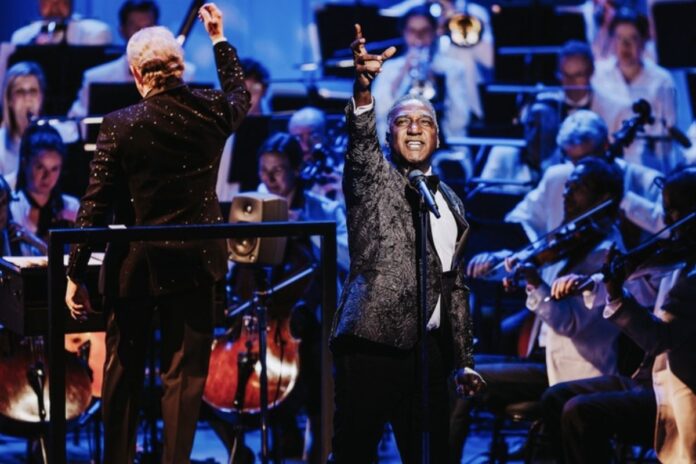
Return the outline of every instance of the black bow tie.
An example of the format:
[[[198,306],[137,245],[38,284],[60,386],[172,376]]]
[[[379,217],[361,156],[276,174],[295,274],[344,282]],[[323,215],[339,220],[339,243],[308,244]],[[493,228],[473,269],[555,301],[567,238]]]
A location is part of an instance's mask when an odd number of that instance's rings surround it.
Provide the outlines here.
[[[426,177],[426,181],[428,186],[433,193],[436,193],[439,187],[440,181],[440,179],[438,175],[427,175],[429,176],[424,176]]]

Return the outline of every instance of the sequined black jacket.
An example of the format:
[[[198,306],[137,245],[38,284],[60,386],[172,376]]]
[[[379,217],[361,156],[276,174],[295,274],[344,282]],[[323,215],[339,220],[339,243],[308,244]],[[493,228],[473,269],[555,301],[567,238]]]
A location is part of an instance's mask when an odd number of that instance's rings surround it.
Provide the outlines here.
[[[97,150],[91,165],[89,183],[78,213],[77,226],[82,228],[114,224],[137,225],[207,224],[223,222],[215,188],[220,158],[226,139],[242,122],[250,106],[250,97],[244,85],[243,74],[235,49],[226,41],[214,45],[216,63],[222,90],[193,90],[179,81],[159,92],[149,95],[139,103],[104,116],[97,142]],[[126,297],[154,295],[190,289],[204,282],[219,280],[226,271],[226,250],[224,240],[133,243],[123,246],[109,246],[102,270],[102,291],[107,295]],[[82,280],[91,250],[90,244],[82,244],[71,251],[67,275],[76,280]]]
[[[346,200],[351,264],[349,274],[333,323],[331,344],[335,351],[346,340],[353,338],[363,339],[404,350],[412,348],[417,342],[419,325],[417,292],[416,233],[417,216],[410,186],[405,176],[382,155],[377,136],[374,111],[355,116],[351,102],[346,111],[349,134],[349,146],[344,169],[343,187]],[[468,228],[464,215],[463,205],[454,192],[444,184],[440,183],[442,194],[450,206],[458,226],[457,242],[452,267],[456,274],[452,295],[452,307],[449,315],[442,314],[441,319],[448,316],[449,325],[442,323],[440,327],[451,327],[455,367],[473,366],[472,353],[472,333],[468,302],[469,291],[464,282],[463,248]],[[429,314],[434,310],[440,291],[442,267],[431,237],[428,241],[428,285],[427,298]]]

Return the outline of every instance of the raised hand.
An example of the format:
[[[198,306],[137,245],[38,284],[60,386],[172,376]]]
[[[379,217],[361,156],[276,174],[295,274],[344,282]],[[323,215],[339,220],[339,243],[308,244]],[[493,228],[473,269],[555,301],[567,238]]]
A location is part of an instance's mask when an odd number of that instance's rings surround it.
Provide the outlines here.
[[[356,76],[354,87],[354,96],[358,106],[366,105],[371,103],[371,97],[369,93],[371,83],[381,70],[382,63],[394,55],[396,51],[395,47],[390,47],[381,54],[369,54],[364,46],[366,42],[362,34],[362,30],[360,24],[355,24],[355,39],[351,44],[351,48],[353,55]]]
[[[214,3],[207,3],[200,8],[198,12],[198,18],[202,21],[207,32],[211,40],[214,41],[224,38],[222,13]]]

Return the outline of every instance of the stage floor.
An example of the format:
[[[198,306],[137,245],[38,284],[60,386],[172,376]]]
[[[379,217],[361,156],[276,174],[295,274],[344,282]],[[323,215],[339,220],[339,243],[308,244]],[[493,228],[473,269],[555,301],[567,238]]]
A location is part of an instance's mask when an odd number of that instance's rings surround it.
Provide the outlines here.
[[[197,429],[192,456],[192,462],[210,464],[226,464],[228,459],[227,452],[223,445],[207,422],[200,421]],[[462,463],[469,464],[481,464],[489,461],[485,454],[490,442],[490,431],[485,420],[475,425],[466,444]],[[15,464],[26,463],[26,441],[24,440],[0,434],[0,464]],[[68,454],[68,462],[72,464],[90,464],[90,448],[85,433],[81,432],[76,440],[72,433],[68,434],[67,446]],[[386,434],[379,448],[379,464],[399,464],[400,460],[393,436]],[[258,431],[248,432],[245,443],[257,453],[260,449],[260,435]],[[508,442],[510,452],[520,448],[523,443],[522,437],[509,437]],[[304,461],[287,459],[282,462],[286,464],[298,464]],[[521,464],[522,460],[512,460],[507,462]],[[257,456],[256,463],[260,462]],[[139,444],[143,442],[140,438]]]

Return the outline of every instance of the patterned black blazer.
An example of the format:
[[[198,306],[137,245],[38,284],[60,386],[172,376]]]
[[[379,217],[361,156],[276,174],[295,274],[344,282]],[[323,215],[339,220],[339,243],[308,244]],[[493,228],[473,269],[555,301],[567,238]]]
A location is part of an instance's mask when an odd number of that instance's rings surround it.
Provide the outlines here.
[[[250,106],[250,97],[244,85],[243,74],[235,49],[226,41],[214,45],[216,63],[222,90],[192,90],[180,81],[130,107],[111,113],[104,118],[97,141],[97,151],[92,162],[89,183],[78,213],[77,226],[82,228],[106,225],[112,221],[117,224],[148,226],[182,224],[206,224],[223,222],[215,188],[220,158],[226,139],[241,123]],[[227,261],[225,243],[221,240],[153,242],[110,246],[102,270],[103,293],[107,296],[128,297],[163,294],[192,288],[202,283],[218,280],[225,274]],[[91,249],[90,243],[72,248],[67,274],[78,281],[83,277]]]
[[[343,187],[346,200],[349,238],[350,270],[333,323],[331,344],[335,350],[344,340],[358,338],[404,350],[412,348],[417,343],[419,330],[416,250],[417,198],[406,177],[383,156],[378,142],[374,110],[355,116],[351,102],[346,110],[349,134],[349,146],[344,169]],[[440,183],[441,192],[448,203],[458,225],[457,240],[452,268],[456,274],[452,294],[451,314],[441,315],[441,327],[450,327],[455,367],[473,366],[472,353],[472,333],[468,302],[469,291],[464,282],[463,247],[468,230],[463,205],[454,192],[444,184]],[[429,314],[434,310],[440,292],[442,268],[431,237],[428,241],[428,285],[427,298]]]

